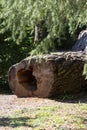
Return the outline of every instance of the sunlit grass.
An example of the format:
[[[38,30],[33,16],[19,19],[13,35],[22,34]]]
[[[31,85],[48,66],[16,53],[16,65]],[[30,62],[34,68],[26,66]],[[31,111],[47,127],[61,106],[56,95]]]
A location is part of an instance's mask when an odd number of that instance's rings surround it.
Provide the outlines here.
[[[21,110],[16,110],[13,115],[7,115],[7,117],[2,117],[0,120],[0,126],[10,127],[11,129],[18,130],[86,130],[87,128],[87,104],[78,103],[76,104],[71,104],[65,103],[65,104],[49,106],[45,107],[32,108],[25,108]]]

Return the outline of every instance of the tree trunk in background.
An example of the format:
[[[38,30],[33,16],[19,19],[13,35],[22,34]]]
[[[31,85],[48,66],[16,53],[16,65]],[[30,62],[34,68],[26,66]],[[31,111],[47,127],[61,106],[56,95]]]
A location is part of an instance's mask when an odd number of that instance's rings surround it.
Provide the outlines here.
[[[38,43],[39,41],[43,41],[44,37],[45,39],[46,37],[48,33],[47,34],[47,29],[45,23],[45,21],[41,21],[38,25],[35,26],[35,32],[34,43]]]
[[[85,78],[82,74],[85,61],[84,56],[85,58],[85,53],[83,52],[59,52],[59,53],[47,55],[45,55],[39,58],[40,57],[35,56],[27,58],[23,60],[17,64],[13,65],[9,70],[9,78],[8,76],[9,81],[9,85],[14,94],[15,94],[19,97],[26,97],[30,96],[41,97],[50,97],[56,95],[64,94],[69,93],[76,93],[85,90],[87,90],[87,80],[85,80]]]
[[[35,26],[35,33],[34,42],[35,44],[38,43],[39,37],[38,30],[38,26]]]

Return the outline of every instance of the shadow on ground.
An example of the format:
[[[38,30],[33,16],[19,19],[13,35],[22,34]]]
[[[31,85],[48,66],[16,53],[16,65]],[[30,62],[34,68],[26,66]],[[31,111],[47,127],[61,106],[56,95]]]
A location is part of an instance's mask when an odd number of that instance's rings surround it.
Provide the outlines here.
[[[29,123],[30,118],[31,119],[35,119],[34,118],[24,117],[10,118],[12,117],[1,117],[0,120],[0,127],[11,127],[12,128],[21,127],[25,126],[23,127],[29,127],[34,128],[34,126],[31,126]]]
[[[79,103],[77,102],[82,103],[86,103],[87,105],[87,91],[83,92],[82,92],[75,94],[65,94],[53,97],[51,99],[59,102],[72,103]]]

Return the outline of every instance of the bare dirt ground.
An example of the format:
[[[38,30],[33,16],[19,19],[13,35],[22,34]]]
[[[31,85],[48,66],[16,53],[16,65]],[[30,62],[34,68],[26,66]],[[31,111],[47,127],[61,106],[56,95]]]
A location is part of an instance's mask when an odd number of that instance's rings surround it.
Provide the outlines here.
[[[25,108],[34,108],[44,106],[49,106],[50,105],[51,106],[54,102],[54,105],[58,103],[58,102],[48,99],[38,98],[31,98],[33,97],[25,98],[17,98],[17,96],[13,95],[0,95],[0,115],[4,115],[3,116],[6,114],[10,114],[14,112],[15,110],[19,110]]]
[[[82,92],[81,94],[79,94],[76,98],[67,96],[61,97],[63,98],[59,100],[56,98],[52,99],[44,98],[40,98],[34,97],[36,98],[31,97],[25,98],[19,98],[15,95],[10,95],[0,94],[0,115],[1,115],[5,116],[3,115],[8,114],[15,112],[13,111],[18,110],[25,108],[33,108],[46,106],[57,105],[57,104],[60,105],[65,105],[66,102],[67,104],[74,103],[78,103],[79,101],[83,103],[87,103],[87,97],[86,93],[85,96]]]

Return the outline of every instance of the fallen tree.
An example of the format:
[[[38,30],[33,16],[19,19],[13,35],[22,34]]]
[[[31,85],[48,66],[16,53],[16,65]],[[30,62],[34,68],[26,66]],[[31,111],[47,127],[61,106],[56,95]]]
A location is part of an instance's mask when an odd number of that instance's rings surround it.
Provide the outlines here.
[[[87,80],[85,80],[85,76],[82,75],[85,61],[85,53],[81,51],[77,52],[60,52],[53,54],[48,55],[44,55],[40,57],[36,56],[29,57],[14,65],[9,69],[9,74],[8,78],[9,82],[9,85],[14,94],[15,94],[19,97],[37,96],[38,97],[50,97],[54,95],[56,95],[68,93],[76,93],[87,89]]]

